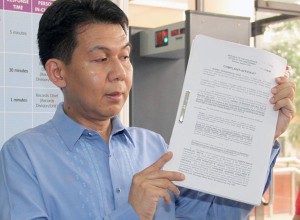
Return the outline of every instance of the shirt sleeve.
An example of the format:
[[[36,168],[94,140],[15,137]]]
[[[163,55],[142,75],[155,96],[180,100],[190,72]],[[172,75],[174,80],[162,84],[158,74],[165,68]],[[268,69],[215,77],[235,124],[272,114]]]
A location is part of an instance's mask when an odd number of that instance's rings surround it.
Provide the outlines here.
[[[0,219],[13,220],[38,219],[36,220],[48,219],[45,209],[44,203],[39,188],[37,179],[34,173],[32,165],[21,142],[17,141],[6,143],[6,145],[2,149],[0,155]]]
[[[272,149],[271,155],[270,157],[269,168],[266,182],[264,190],[264,192],[268,189],[272,176],[272,172],[271,172],[274,166],[275,166],[276,160],[280,152],[280,145],[278,141],[276,140]]]
[[[180,188],[180,195],[176,201],[176,217],[179,219],[191,220],[196,219],[202,219],[211,220],[215,219],[230,220],[235,220],[246,219],[246,218],[255,206],[248,204],[239,202],[215,196],[201,192],[199,192],[184,188]],[[272,149],[269,165],[269,169],[267,177],[265,187],[265,191],[268,187],[270,182],[271,176],[271,171],[275,164],[277,156],[278,156],[280,149],[279,143],[276,141]]]

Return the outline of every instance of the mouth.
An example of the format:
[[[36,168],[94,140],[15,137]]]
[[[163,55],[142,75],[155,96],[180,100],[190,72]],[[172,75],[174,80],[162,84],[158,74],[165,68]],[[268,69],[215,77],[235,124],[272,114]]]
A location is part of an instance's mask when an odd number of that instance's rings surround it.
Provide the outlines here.
[[[107,93],[106,95],[109,99],[113,100],[118,101],[122,98],[123,94],[122,92],[110,92],[112,93]]]

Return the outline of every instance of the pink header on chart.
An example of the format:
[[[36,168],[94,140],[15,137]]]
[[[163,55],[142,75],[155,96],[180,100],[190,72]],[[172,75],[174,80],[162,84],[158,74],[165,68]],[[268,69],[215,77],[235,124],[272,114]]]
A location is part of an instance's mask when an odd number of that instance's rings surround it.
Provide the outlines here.
[[[31,0],[4,0],[4,9],[7,10],[18,11],[27,12],[31,12]]]
[[[4,1],[0,0],[0,10],[4,9],[3,8],[3,2]]]
[[[55,1],[53,0],[32,0],[32,12],[35,13],[40,13],[40,14],[44,13],[47,8]]]

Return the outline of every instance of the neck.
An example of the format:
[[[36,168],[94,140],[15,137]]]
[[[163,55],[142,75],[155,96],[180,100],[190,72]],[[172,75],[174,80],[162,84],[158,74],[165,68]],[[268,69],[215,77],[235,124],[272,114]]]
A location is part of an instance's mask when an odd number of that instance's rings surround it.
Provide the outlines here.
[[[97,129],[98,134],[103,138],[106,143],[108,143],[112,128],[111,122],[110,121],[107,125],[99,129]]]
[[[67,104],[67,103],[65,100],[64,107],[64,111],[66,115],[67,115],[75,121],[77,122],[88,129],[91,129],[97,131],[100,136],[108,143],[112,128],[111,121],[111,120],[112,119],[108,118],[104,120],[96,120],[95,118],[89,117],[90,118],[84,117],[84,114],[79,114],[80,111],[74,111],[74,107],[73,109],[72,106]]]

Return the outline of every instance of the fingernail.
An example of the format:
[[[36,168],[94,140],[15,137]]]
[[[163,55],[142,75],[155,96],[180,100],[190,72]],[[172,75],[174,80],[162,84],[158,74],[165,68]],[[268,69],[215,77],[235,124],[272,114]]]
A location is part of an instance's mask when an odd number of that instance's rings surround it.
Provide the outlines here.
[[[275,98],[273,96],[270,100],[270,103],[274,103],[275,102]]]
[[[271,91],[272,93],[276,93],[277,91],[277,89],[276,88],[272,88]]]

